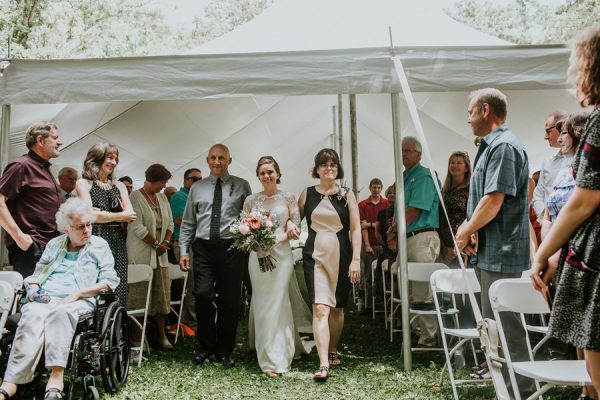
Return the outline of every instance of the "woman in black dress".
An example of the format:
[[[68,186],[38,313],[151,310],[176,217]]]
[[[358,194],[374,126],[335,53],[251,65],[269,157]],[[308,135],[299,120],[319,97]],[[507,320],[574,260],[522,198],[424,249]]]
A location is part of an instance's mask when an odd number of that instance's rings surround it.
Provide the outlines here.
[[[568,73],[570,81],[575,85],[578,100],[583,107],[594,106],[584,130],[573,161],[573,172],[575,176],[575,189],[555,220],[549,232],[540,245],[533,264],[533,272],[531,276],[535,288],[541,291],[547,287],[552,275],[552,269],[548,267],[548,259],[557,251],[563,247],[559,263],[560,275],[556,290],[549,327],[549,334],[562,341],[584,350],[589,374],[596,391],[600,391],[600,208],[600,25],[595,25],[583,31],[573,43]]]
[[[441,245],[440,248],[440,260],[452,268],[458,268],[459,265],[454,247],[454,235],[460,225],[466,218],[471,171],[470,161],[467,153],[460,151],[456,151],[449,157],[447,174],[442,189],[443,200],[448,214],[449,226],[440,202],[439,223],[439,232]]]
[[[119,278],[120,282],[115,291],[122,306],[127,307],[128,283],[128,259],[126,245],[126,223],[135,221],[136,216],[129,199],[127,190],[124,184],[116,180],[115,171],[118,161],[118,149],[114,145],[106,143],[98,143],[90,148],[84,161],[82,177],[76,184],[76,189],[78,197],[90,206],[96,216],[96,221],[93,226],[92,234],[101,237],[107,241],[115,259],[115,269]]]
[[[309,233],[303,251],[304,273],[313,312],[313,330],[320,361],[319,371],[313,376],[316,381],[325,381],[329,377],[329,365],[338,365],[342,362],[338,359],[337,346],[344,325],[344,311],[352,284],[358,282],[360,275],[360,261],[361,239],[359,210],[354,193],[348,189],[337,185],[336,180],[344,177],[338,154],[332,149],[323,149],[316,154],[312,176],[319,179],[319,184],[305,189],[299,199],[299,208],[301,216],[306,217]]]

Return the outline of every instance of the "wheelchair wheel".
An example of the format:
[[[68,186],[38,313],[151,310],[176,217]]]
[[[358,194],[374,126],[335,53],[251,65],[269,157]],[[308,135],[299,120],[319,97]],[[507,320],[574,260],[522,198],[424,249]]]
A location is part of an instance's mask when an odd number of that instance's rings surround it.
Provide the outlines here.
[[[12,344],[14,338],[14,334],[10,332],[6,332],[0,339],[0,377],[4,377],[6,370],[10,353],[11,352]]]
[[[130,353],[129,330],[128,319],[126,310],[119,303],[115,302],[110,305],[105,314],[102,328],[102,332],[105,337],[103,345],[104,350],[100,359],[102,380],[104,388],[107,393],[116,393],[125,383],[128,376],[130,360]]]
[[[87,389],[86,400],[98,400],[100,399],[100,395],[98,389],[94,386],[89,386]]]

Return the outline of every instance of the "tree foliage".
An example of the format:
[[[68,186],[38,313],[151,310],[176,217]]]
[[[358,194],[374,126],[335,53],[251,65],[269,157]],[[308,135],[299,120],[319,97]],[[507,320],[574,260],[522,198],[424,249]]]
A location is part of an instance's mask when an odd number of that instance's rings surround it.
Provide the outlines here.
[[[204,15],[195,19],[193,26],[174,28],[166,22],[161,10],[149,0],[0,0],[0,57],[6,55],[7,39],[11,40],[11,58],[71,58],[112,57],[175,54],[199,45],[236,27],[254,17],[271,3],[267,0],[219,0],[209,4],[204,11]]]
[[[563,43],[571,39],[577,31],[585,27],[598,22],[600,13],[600,0],[570,0],[558,5],[551,5],[535,0],[514,0],[510,2],[497,2],[489,0],[460,0],[453,8],[445,10],[451,17],[474,28],[516,44],[550,44]]]

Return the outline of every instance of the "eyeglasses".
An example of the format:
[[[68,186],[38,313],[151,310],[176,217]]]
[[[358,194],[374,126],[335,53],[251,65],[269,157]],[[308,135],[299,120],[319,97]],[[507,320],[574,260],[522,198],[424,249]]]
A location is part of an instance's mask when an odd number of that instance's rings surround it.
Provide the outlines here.
[[[336,164],[319,164],[319,167],[321,168],[328,169],[326,168],[334,169],[338,169],[338,165]]]
[[[554,129],[555,129],[556,125],[552,126],[547,128],[545,128],[545,132],[546,134],[550,134],[551,130]]]
[[[92,228],[92,224],[91,222],[87,222],[89,223],[75,225],[71,225],[72,228],[78,231],[83,231],[86,229],[90,229]]]
[[[420,153],[420,151],[413,149],[403,149],[402,152],[407,153]]]
[[[187,177],[186,180],[193,180],[191,181],[196,182],[202,179],[201,177]]]

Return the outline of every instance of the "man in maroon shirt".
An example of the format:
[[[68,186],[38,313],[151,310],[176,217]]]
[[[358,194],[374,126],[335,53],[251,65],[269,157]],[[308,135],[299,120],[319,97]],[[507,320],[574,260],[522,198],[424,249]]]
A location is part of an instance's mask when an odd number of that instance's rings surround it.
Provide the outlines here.
[[[61,203],[61,190],[49,169],[50,165],[49,159],[59,156],[61,143],[55,123],[41,122],[28,127],[25,137],[26,145],[29,150],[28,154],[20,157],[8,164],[0,178],[0,226],[7,232],[6,243],[14,270],[20,273],[25,277],[32,275],[45,246],[49,240],[58,235],[55,215]]]
[[[382,181],[378,178],[373,178],[369,183],[370,196],[358,204],[360,216],[363,242],[362,246],[361,255],[363,274],[360,274],[364,277],[361,286],[360,294],[357,305],[358,311],[368,310],[371,306],[372,289],[371,280],[371,265],[374,260],[379,260],[383,254],[383,246],[375,234],[375,228],[379,212],[386,209],[388,205],[387,200],[380,195],[383,187]],[[379,261],[377,268],[379,275],[381,266]]]

